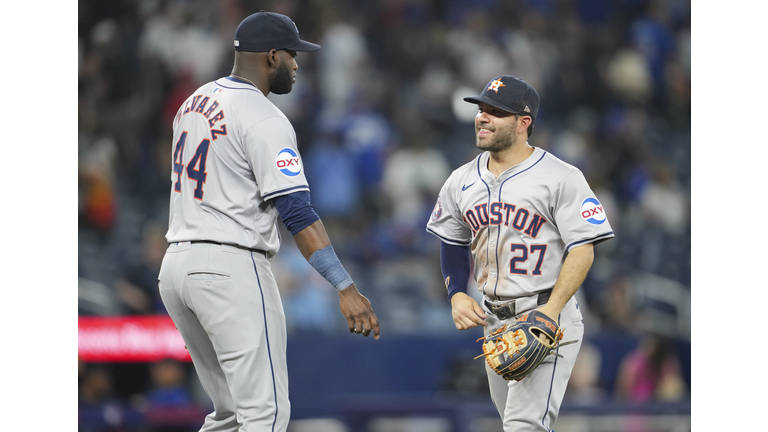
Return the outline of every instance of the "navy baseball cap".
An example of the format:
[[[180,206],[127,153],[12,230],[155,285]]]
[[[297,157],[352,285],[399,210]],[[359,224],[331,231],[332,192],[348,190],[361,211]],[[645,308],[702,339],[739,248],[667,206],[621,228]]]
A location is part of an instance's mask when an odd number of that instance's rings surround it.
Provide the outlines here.
[[[508,112],[524,116],[530,116],[534,122],[538,112],[540,100],[538,94],[535,89],[526,82],[516,77],[509,75],[503,75],[494,78],[488,83],[480,95],[475,97],[465,97],[464,100],[471,103],[478,104],[482,102]]]
[[[238,26],[235,32],[234,45],[236,51],[261,52],[267,52],[272,49],[281,50],[288,50],[305,52],[318,50],[320,46],[300,39],[298,30],[294,22],[288,17],[278,13],[262,11],[246,17]]]

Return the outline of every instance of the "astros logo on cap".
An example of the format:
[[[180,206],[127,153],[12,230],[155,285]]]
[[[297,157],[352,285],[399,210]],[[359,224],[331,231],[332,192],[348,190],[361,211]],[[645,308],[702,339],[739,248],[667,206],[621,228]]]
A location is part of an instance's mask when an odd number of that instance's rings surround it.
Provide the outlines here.
[[[581,216],[585,221],[595,225],[600,225],[606,221],[606,216],[603,207],[599,201],[595,198],[590,197],[584,200],[581,206]]]
[[[276,166],[281,173],[287,176],[292,177],[301,173],[301,162],[296,152],[290,148],[284,148],[277,154],[276,161]]]
[[[492,90],[497,93],[499,88],[505,86],[502,82],[501,79],[497,79],[493,81],[492,81],[490,86],[489,86],[487,90]]]

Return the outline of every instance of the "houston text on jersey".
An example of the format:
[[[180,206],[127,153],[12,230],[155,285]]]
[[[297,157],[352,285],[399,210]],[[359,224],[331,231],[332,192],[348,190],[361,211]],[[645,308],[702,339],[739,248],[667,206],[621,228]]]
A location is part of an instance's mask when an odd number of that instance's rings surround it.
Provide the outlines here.
[[[518,209],[512,204],[501,202],[494,202],[490,204],[490,211],[487,203],[478,204],[473,208],[466,211],[463,218],[470,226],[474,237],[481,227],[486,227],[490,225],[498,225],[511,226],[515,229],[528,235],[532,238],[536,238],[540,229],[548,220],[538,214],[534,213],[532,217],[530,211],[522,207]]]

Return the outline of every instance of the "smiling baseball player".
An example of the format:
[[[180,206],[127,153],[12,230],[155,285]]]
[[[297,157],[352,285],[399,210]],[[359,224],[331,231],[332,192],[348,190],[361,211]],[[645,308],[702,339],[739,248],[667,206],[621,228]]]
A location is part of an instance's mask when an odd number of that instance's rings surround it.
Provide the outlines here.
[[[492,400],[502,418],[505,431],[550,431],[555,423],[584,332],[581,313],[573,295],[584,280],[593,260],[593,246],[614,236],[602,206],[579,170],[541,149],[527,144],[539,109],[539,95],[529,84],[513,76],[504,75],[492,79],[479,96],[464,99],[478,105],[479,111],[475,118],[476,146],[483,151],[477,158],[454,171],[443,186],[426,229],[441,240],[441,266],[456,329],[463,330],[482,325],[487,336],[516,321],[522,315],[536,309],[560,325],[564,341],[579,341],[557,349],[558,356],[550,356],[521,381],[506,380],[486,365]],[[466,294],[472,261],[474,265],[474,278],[483,297],[482,305]]]
[[[208,415],[200,431],[245,432],[286,430],[290,416],[286,354],[286,323],[280,296],[268,259],[278,252],[281,241],[277,224],[278,216],[294,237],[298,248],[311,265],[338,290],[341,311],[351,332],[379,339],[379,324],[368,300],[360,294],[336,255],[321,221],[313,210],[293,127],[285,116],[266,96],[291,92],[297,71],[296,52],[315,51],[320,46],[301,40],[294,22],[285,15],[261,11],[244,19],[235,31],[235,63],[231,75],[200,86],[181,106],[173,122],[170,216],[167,240],[171,243],[162,263],[158,282],[162,300],[187,345],[202,386],[213,402],[214,412]]]

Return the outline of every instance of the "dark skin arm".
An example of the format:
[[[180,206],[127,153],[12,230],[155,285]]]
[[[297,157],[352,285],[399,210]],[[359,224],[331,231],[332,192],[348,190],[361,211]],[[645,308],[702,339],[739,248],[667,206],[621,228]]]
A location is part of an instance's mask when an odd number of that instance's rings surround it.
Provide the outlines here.
[[[268,52],[260,53],[235,51],[235,63],[231,74],[250,80],[266,97],[270,92],[271,75],[286,61],[290,70],[295,72],[298,68],[295,58],[295,51],[273,49]],[[347,321],[350,332],[361,334],[368,336],[373,329],[375,339],[379,339],[379,324],[368,299],[359,293],[354,283],[339,292],[340,300],[340,310]],[[331,244],[323,224],[318,220],[294,236],[297,246],[304,257],[308,260],[314,252]]]
[[[370,301],[359,293],[354,283],[338,292],[340,299],[340,309],[347,322],[350,332],[362,334],[367,337],[373,330],[375,339],[379,340],[379,323],[372,309]],[[311,225],[296,234],[294,238],[298,248],[307,261],[315,251],[332,245],[321,220],[318,220]]]

